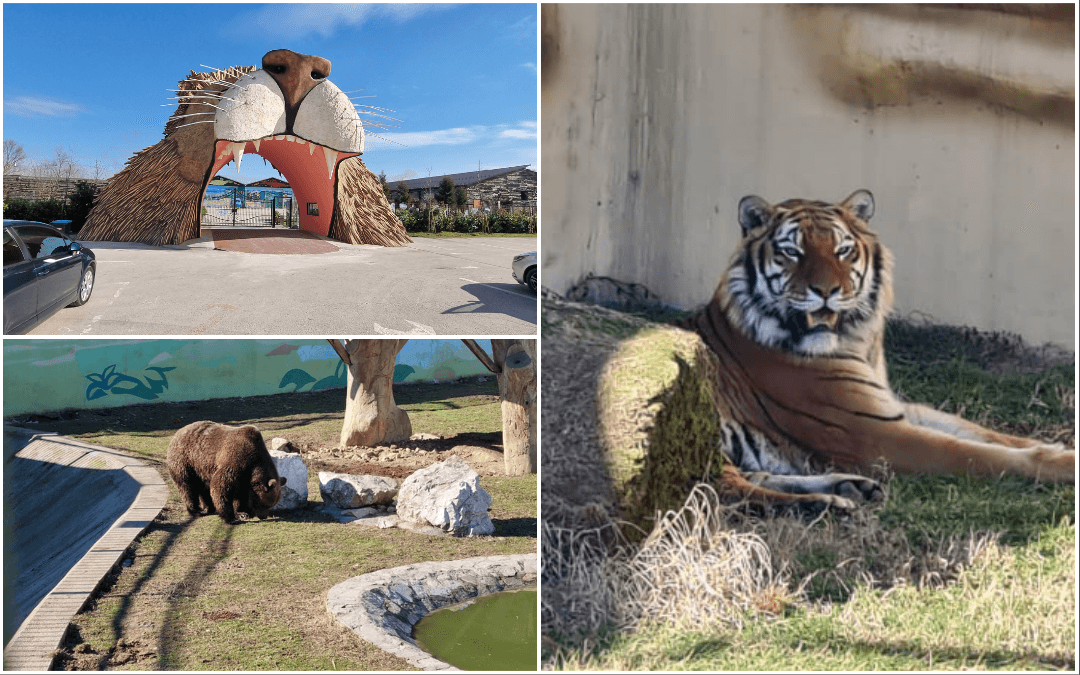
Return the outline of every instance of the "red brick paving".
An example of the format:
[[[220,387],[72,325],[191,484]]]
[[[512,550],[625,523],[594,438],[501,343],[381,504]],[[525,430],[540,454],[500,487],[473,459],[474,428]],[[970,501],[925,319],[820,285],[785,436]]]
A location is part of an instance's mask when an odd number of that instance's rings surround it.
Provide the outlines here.
[[[238,252],[264,254],[316,254],[327,253],[339,250],[337,246],[320,238],[312,233],[301,230],[271,229],[232,229],[214,228],[209,230],[214,240],[214,247],[218,249]]]

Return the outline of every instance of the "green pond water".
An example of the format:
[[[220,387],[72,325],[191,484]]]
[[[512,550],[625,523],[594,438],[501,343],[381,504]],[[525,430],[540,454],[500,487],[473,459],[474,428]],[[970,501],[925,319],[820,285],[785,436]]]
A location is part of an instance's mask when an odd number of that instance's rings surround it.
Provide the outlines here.
[[[414,628],[414,636],[421,648],[443,661],[464,670],[520,670],[535,671],[537,667],[537,594],[535,588],[496,593],[480,597],[470,602],[440,609],[422,618]]]

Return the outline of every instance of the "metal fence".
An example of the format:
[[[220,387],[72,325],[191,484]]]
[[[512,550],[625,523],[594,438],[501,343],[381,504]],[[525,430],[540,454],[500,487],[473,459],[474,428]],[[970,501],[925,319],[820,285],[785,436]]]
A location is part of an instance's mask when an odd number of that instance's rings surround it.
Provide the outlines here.
[[[236,187],[208,186],[202,202],[201,217],[201,225],[215,227],[260,227],[297,228],[299,221],[299,215],[292,192],[283,190],[273,190]]]

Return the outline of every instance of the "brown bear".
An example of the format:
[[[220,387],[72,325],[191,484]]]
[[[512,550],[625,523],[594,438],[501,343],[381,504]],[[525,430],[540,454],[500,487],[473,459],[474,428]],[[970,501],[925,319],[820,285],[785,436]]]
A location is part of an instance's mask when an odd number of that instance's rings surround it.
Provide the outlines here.
[[[189,513],[195,516],[217,513],[225,523],[234,523],[237,511],[264,519],[269,517],[269,511],[278,501],[287,479],[280,477],[258,429],[251,425],[234,427],[209,421],[198,421],[181,428],[172,438],[167,450],[167,464],[171,476]]]

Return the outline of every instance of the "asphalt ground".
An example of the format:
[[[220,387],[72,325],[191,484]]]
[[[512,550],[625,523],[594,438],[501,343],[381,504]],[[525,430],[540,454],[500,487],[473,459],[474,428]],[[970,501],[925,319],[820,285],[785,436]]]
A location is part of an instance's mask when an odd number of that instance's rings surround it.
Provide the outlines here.
[[[293,236],[270,230],[248,231],[252,245],[245,250],[233,230],[217,249],[212,234],[177,246],[156,247],[134,243],[88,242],[98,261],[97,278],[91,299],[85,306],[65,308],[32,330],[29,335],[85,336],[104,335],[266,335],[359,336],[398,335],[537,336],[538,297],[511,277],[512,256],[537,249],[537,237],[416,238],[406,247],[351,245],[324,239],[335,251],[293,253],[278,252],[264,238],[281,236],[280,248],[287,250]],[[291,244],[301,247],[302,237]]]

